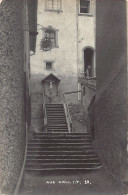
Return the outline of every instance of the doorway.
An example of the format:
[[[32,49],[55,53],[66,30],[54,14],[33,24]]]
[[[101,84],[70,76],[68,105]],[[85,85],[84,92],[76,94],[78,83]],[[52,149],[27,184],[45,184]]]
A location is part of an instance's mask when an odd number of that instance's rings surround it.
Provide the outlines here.
[[[93,67],[94,61],[94,49],[90,47],[86,47],[84,50],[84,70],[85,76],[90,77],[94,76],[93,75],[93,71],[94,73],[93,69],[94,65]]]

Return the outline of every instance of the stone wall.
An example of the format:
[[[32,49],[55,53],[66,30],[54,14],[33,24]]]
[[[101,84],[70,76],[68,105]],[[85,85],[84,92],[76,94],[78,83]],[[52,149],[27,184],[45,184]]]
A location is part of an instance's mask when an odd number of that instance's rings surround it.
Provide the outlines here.
[[[103,167],[107,170],[120,182],[126,170],[126,150],[127,144],[126,140],[127,120],[127,114],[126,103],[127,99],[126,92],[126,70],[127,69],[123,68],[122,69],[113,82],[109,86],[95,103],[91,113],[91,132],[93,135],[95,148],[101,160]]]
[[[43,117],[44,117],[43,114],[43,104],[33,103],[31,105],[31,127],[30,129],[31,133],[34,132],[39,132],[43,131],[44,124]]]
[[[3,0],[0,6],[0,79],[1,77],[0,86],[0,120],[0,154],[1,158],[0,163],[0,175],[1,193],[11,194],[14,190],[17,182],[23,161],[24,156],[25,140],[25,133],[24,110],[24,78],[23,63],[24,65],[23,58],[23,40],[22,17],[22,5],[23,1],[17,0]]]
[[[97,0],[96,7],[96,16],[97,14],[96,23],[97,28],[96,37],[96,46],[97,56],[96,60],[97,78],[97,84],[96,97],[94,105],[90,112],[90,123],[91,131],[94,136],[94,145],[97,152],[101,160],[102,166],[120,182],[122,181],[126,174],[126,156],[127,138],[126,134],[127,130],[127,73],[126,34],[126,1],[117,0],[113,1],[114,0]]]
[[[71,103],[68,105],[71,119],[72,123],[72,132],[84,132],[84,134],[87,130],[87,126],[86,123],[85,114],[83,114],[83,106],[81,102],[75,102],[77,103],[73,102],[75,103]]]
[[[30,129],[31,133],[34,132],[41,132],[43,129],[43,91],[41,82],[41,78],[37,76],[31,75],[31,125]]]
[[[127,58],[126,52],[127,50],[126,37],[126,1],[118,0],[101,0],[97,0],[96,7],[96,16],[97,14],[96,23],[96,53],[97,51],[96,58],[96,68],[97,84],[97,88],[98,90],[102,88],[103,84],[104,84],[109,80],[108,82],[113,79],[116,73],[123,64],[127,65],[126,64]]]

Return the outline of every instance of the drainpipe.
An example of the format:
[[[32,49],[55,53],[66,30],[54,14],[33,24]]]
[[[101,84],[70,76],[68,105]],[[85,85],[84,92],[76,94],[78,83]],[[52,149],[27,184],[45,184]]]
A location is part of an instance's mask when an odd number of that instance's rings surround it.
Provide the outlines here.
[[[95,32],[94,37],[94,43],[95,41],[94,46],[94,59],[93,66],[94,64],[93,71],[93,76],[96,77],[96,1],[94,1],[94,6],[93,4],[94,8],[93,6],[94,17],[93,21],[94,25],[94,34]]]
[[[80,83],[78,83],[79,79],[78,81],[79,77],[79,70],[78,61],[79,57],[78,52],[79,51],[78,48],[78,39],[79,35],[78,28],[78,16],[79,6],[79,2],[80,1],[76,0],[76,26],[77,40],[77,79],[78,87],[77,85],[78,91],[81,90]],[[81,100],[81,93],[78,93],[78,100]]]

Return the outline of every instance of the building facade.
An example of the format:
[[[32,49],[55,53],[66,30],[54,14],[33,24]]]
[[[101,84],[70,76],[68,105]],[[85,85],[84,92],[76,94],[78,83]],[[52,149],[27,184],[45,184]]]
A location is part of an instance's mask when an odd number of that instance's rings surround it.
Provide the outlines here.
[[[78,86],[78,78],[80,73],[86,72],[87,66],[91,66],[90,74],[93,76],[95,75],[95,53],[95,27],[94,23],[95,17],[95,0],[71,0],[70,2],[67,0],[56,0],[52,1],[48,0],[41,0],[38,2],[37,21],[38,31],[35,55],[31,56],[31,71],[32,75],[31,82],[32,101],[39,104],[42,103],[42,92],[44,86],[45,98],[47,102],[58,103],[62,101],[63,93],[80,89]],[[56,77],[60,80],[59,84],[56,83],[54,79],[49,80],[46,79],[47,85],[43,86],[41,81],[51,74]],[[45,41],[50,39],[51,43],[51,48],[45,48]],[[53,94],[49,94],[51,89]],[[72,98],[77,99],[77,95]],[[41,45],[43,48],[42,50]]]

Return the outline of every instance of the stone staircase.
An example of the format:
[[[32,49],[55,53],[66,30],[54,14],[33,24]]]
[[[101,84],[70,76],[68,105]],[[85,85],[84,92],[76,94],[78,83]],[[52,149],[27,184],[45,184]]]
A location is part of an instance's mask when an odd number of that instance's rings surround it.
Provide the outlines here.
[[[98,158],[95,153],[91,144],[91,139],[89,134],[87,133],[36,133],[33,138],[33,139],[29,140],[28,147],[27,158],[26,167],[26,171],[36,171],[57,170],[69,170],[77,169],[81,170],[92,169],[96,169],[101,167],[101,165]]]
[[[101,165],[98,158],[93,149],[91,142],[91,138],[89,134],[90,133],[70,133],[69,134],[65,116],[64,108],[62,104],[46,104],[46,108],[47,120],[48,123],[47,128],[47,132],[41,133],[36,133],[32,136],[34,137],[28,141],[28,145],[26,165],[26,171],[31,172],[53,171],[56,170],[76,170],[97,169],[101,167]]]
[[[60,132],[68,132],[68,130],[65,114],[64,108],[63,104],[46,104],[46,108],[47,122],[47,132],[55,133]]]

